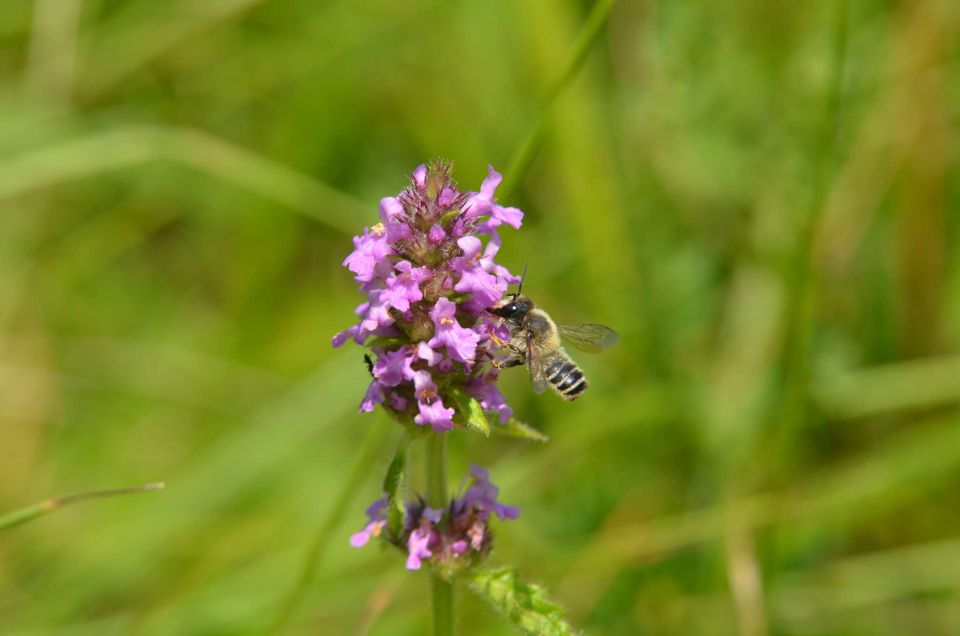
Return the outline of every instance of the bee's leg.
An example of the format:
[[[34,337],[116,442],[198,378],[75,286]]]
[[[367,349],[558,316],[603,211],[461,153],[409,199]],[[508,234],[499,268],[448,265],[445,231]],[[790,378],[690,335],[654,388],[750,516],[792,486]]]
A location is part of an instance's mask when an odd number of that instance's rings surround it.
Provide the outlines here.
[[[374,364],[369,354],[364,354],[363,358],[366,366],[371,377],[375,377],[374,374]]]
[[[521,351],[513,350],[510,356],[503,360],[497,361],[494,362],[494,366],[498,368],[508,368],[525,364],[526,360],[525,352]]]

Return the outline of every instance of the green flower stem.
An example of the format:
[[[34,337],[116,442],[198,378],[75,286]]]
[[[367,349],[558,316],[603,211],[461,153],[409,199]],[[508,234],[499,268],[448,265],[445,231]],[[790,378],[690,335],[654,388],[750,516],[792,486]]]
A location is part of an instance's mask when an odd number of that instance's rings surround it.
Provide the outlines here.
[[[426,462],[427,500],[429,505],[434,508],[447,509],[449,502],[447,480],[446,453],[446,434],[433,432],[426,439]],[[434,572],[431,576],[431,585],[432,591],[434,636],[453,636],[453,584]]]

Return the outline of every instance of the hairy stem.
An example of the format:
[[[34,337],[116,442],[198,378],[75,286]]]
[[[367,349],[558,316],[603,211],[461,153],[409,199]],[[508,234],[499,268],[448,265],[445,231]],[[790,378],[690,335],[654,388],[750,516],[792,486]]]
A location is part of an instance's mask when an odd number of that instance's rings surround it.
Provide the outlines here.
[[[447,481],[446,452],[446,434],[433,432],[426,440],[426,475],[428,504],[434,508],[447,509],[449,503]],[[453,583],[445,580],[436,573],[431,573],[431,580],[433,611],[433,636],[453,636]]]

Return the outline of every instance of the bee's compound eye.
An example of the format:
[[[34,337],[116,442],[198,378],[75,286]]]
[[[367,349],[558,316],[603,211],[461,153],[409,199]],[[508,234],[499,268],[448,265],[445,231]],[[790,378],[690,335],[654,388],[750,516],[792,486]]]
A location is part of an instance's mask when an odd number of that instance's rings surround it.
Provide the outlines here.
[[[516,303],[508,303],[492,310],[496,314],[502,317],[507,318],[511,316],[516,310]]]
[[[521,318],[524,312],[524,308],[518,302],[510,302],[497,309],[493,310],[493,313],[507,320],[517,320]]]

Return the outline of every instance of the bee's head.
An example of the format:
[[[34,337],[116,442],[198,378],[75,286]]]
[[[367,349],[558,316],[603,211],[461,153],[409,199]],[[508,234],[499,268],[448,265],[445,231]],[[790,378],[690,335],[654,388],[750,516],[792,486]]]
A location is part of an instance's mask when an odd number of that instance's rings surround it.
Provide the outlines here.
[[[529,298],[517,295],[512,295],[508,300],[490,309],[492,313],[512,323],[519,325],[528,312],[533,308],[534,304]]]
[[[526,315],[534,306],[533,302],[528,298],[521,295],[523,281],[525,277],[527,269],[527,264],[525,264],[516,292],[510,295],[509,299],[500,303],[488,310],[492,313],[518,326]]]

